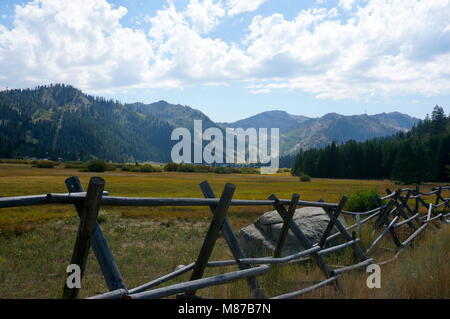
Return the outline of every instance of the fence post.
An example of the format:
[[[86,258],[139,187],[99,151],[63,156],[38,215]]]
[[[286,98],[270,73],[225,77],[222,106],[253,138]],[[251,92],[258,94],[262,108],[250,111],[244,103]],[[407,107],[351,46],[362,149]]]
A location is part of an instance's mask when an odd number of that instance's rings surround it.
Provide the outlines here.
[[[362,215],[358,214],[356,216],[355,214],[355,219],[357,226],[358,239],[359,238],[361,238],[362,229],[361,220],[361,216]]]
[[[289,223],[290,229],[296,237],[300,243],[306,250],[312,248],[313,246],[309,239],[305,236],[303,232],[296,223],[292,222],[293,223]],[[322,257],[315,252],[311,254],[311,256],[328,279],[332,276],[328,266]],[[287,221],[287,216],[288,214],[284,206],[279,203],[279,199],[273,194],[268,198],[275,201],[274,206],[277,211],[283,219],[286,224]]]
[[[321,247],[323,247],[326,242],[326,239],[328,236],[327,232],[331,232],[334,224],[338,230],[343,236],[346,241],[352,241],[353,237],[342,224],[338,218],[345,204],[348,199],[348,197],[344,195],[341,200],[334,214],[329,209],[323,208],[329,217],[330,218],[330,222],[325,233],[324,234],[320,242],[322,243]],[[362,260],[369,259],[365,254],[359,245],[355,241],[355,243],[351,245],[356,255]]]
[[[286,216],[286,219],[283,225],[277,245],[277,246],[274,252],[274,258],[279,258],[281,255],[281,253],[287,238],[289,230],[291,226],[292,220],[294,216],[298,202],[300,198],[301,197],[297,194],[293,194],[292,197]]]
[[[389,217],[389,213],[392,208],[394,205],[393,203],[394,199],[391,199],[389,203],[386,207],[386,211],[381,212],[380,215],[382,218],[378,219],[376,223],[380,222],[379,227],[380,227],[384,224],[389,227],[390,222],[388,218]],[[390,235],[394,242],[397,247],[400,248],[402,247],[402,244],[395,231],[393,228],[389,228],[389,231]],[[379,196],[375,196],[375,199],[380,207],[382,207],[383,203]]]
[[[439,205],[439,202],[441,198],[442,188],[443,187],[439,187],[436,196],[435,206]]]
[[[247,258],[246,257],[232,228],[227,218],[225,218],[222,227],[222,232],[225,239],[235,259],[236,260]],[[257,277],[249,277],[247,281],[254,298],[259,299],[265,298],[264,294],[256,278]],[[205,181],[200,184],[200,187],[205,198],[216,198],[215,194],[209,183]],[[243,270],[252,268],[249,264],[238,263],[239,269]],[[213,215],[218,205],[213,205],[209,207]]]
[[[319,246],[322,248],[326,245],[326,241],[332,230],[334,225],[334,221],[333,221],[331,216],[333,216],[337,219],[339,216],[348,198],[347,196],[343,196],[334,214],[329,210],[324,208],[324,210],[329,217],[330,218],[330,222],[328,224],[326,229],[321,238],[319,242]],[[324,202],[324,200],[320,198],[319,202]]]
[[[410,216],[407,215],[403,209],[405,206],[405,201],[401,198],[401,194],[399,194],[399,196],[395,199],[397,199],[401,202],[400,205],[397,201],[393,202],[397,209],[399,214],[406,220],[409,219]],[[416,226],[410,221],[406,224],[410,225],[408,226],[414,230],[414,231],[417,230]],[[391,194],[392,193],[390,189],[386,189],[386,193],[389,194]],[[410,195],[410,192],[408,192],[406,203]]]
[[[415,213],[419,213],[419,198],[417,197],[415,200]],[[418,184],[416,184],[415,193],[416,196],[418,196],[420,195],[420,185]]]
[[[219,202],[216,208],[209,228],[204,241],[193,270],[190,280],[196,280],[202,278],[206,267],[225,219],[228,209],[236,188],[232,183],[227,183],[224,188]],[[186,297],[194,297],[196,293],[196,290],[186,292]]]
[[[80,281],[82,280],[86,265],[89,252],[91,235],[94,230],[101,203],[105,181],[99,177],[92,177],[90,180],[80,219],[80,223],[74,248],[71,260],[71,264],[79,266],[81,272],[80,275]],[[66,281],[64,287],[63,298],[68,299],[76,299],[80,288],[69,288]]]
[[[97,221],[91,236],[91,244],[109,290],[112,291],[120,289],[126,289],[126,287],[110,249],[107,241]],[[70,193],[84,192],[84,189],[77,175],[66,179],[65,183],[67,188]],[[74,205],[80,218],[82,217],[83,204],[81,203]]]

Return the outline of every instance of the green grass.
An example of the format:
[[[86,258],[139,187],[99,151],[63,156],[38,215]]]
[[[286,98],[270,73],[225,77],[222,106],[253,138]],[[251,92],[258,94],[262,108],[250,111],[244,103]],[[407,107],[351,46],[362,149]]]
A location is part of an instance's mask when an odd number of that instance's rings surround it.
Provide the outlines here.
[[[202,197],[198,184],[208,179],[218,196],[226,182],[235,183],[237,187],[235,198],[244,199],[264,199],[274,192],[281,198],[290,198],[293,192],[299,193],[304,200],[317,200],[321,198],[331,202],[337,202],[341,196],[362,189],[376,189],[381,193],[387,187],[394,189],[395,185],[388,181],[370,181],[313,179],[311,183],[300,183],[297,177],[293,177],[286,173],[272,176],[233,174],[228,175],[169,172],[143,174],[119,171],[100,173],[89,173],[57,167],[51,170],[31,168],[31,164],[0,164],[0,196],[13,196],[65,192],[64,180],[69,176],[78,175],[85,186],[93,175],[102,176],[106,181],[106,189],[112,195],[125,196],[172,197]],[[79,221],[73,208],[69,206],[47,205],[0,210],[0,298],[60,298],[65,278],[65,269],[71,257]],[[211,214],[208,209],[190,207],[170,208],[102,207],[100,214],[101,225],[128,287],[137,286],[174,270],[177,265],[193,262],[196,258],[209,225]],[[427,231],[423,242],[402,254],[396,262],[386,266],[386,274],[390,287],[377,291],[368,291],[365,287],[366,274],[357,272],[345,276],[345,293],[338,293],[330,286],[307,296],[314,298],[372,298],[395,297],[394,284],[403,285],[398,297],[433,298],[439,293],[441,297],[448,298],[448,272],[450,232],[447,226],[435,231]],[[284,293],[304,287],[307,281],[324,279],[319,269],[310,263],[305,263],[278,267],[259,279],[264,290],[271,296]],[[107,290],[95,257],[91,251],[81,293],[81,298]],[[236,283],[200,290],[201,295],[223,298],[250,298],[245,280]],[[229,215],[231,224],[236,231],[252,222],[271,207],[233,207]],[[354,261],[350,248],[327,258],[330,264],[346,265]],[[224,260],[232,257],[223,238],[219,239],[212,255],[212,260]],[[423,286],[409,287],[409,273],[427,282]],[[374,235],[369,227],[365,225],[362,235],[363,247]],[[237,269],[234,266],[207,270],[206,276]],[[377,259],[388,259],[392,253],[382,249],[376,249]],[[178,282],[190,278],[187,274],[166,284]],[[434,185],[426,185],[425,191]],[[437,277],[442,283],[436,283]]]

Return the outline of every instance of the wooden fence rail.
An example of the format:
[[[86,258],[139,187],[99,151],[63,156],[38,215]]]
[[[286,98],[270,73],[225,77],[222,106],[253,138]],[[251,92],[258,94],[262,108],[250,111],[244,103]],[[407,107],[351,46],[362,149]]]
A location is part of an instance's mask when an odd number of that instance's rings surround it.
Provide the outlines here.
[[[248,286],[253,298],[267,298],[256,277],[266,274],[272,265],[280,265],[303,261],[307,259],[313,261],[323,271],[324,279],[308,287],[271,298],[278,299],[294,298],[322,287],[332,285],[339,288],[339,281],[346,272],[363,268],[375,262],[369,255],[388,233],[399,251],[411,243],[433,222],[449,223],[450,197],[444,198],[443,193],[450,190],[450,186],[437,187],[427,193],[421,192],[418,186],[414,189],[387,190],[387,196],[375,198],[380,207],[364,212],[352,212],[343,210],[347,197],[343,196],[339,203],[328,203],[322,200],[315,202],[300,200],[300,195],[294,193],[291,199],[278,199],[276,195],[272,195],[266,200],[237,200],[232,198],[236,187],[232,184],[226,184],[221,196],[217,199],[208,182],[201,183],[200,188],[205,198],[149,198],[115,197],[104,191],[105,180],[92,176],[86,193],[77,176],[66,179],[66,187],[70,193],[0,198],[0,208],[4,208],[51,204],[69,204],[74,206],[80,218],[76,241],[72,256],[71,263],[80,267],[82,277],[91,245],[107,285],[109,292],[91,297],[93,299],[118,299],[122,298],[145,299],[169,297],[175,295],[179,298],[202,298],[196,296],[197,290],[238,280],[246,279]],[[101,205],[118,206],[195,206],[208,207],[212,214],[211,222],[196,261],[173,272],[131,289],[127,288],[104,235],[97,221],[97,216]],[[284,221],[274,255],[260,258],[247,258],[226,216],[230,206],[273,206]],[[292,220],[297,207],[320,207],[328,216],[330,221],[320,240],[316,243],[310,242],[301,228]],[[346,248],[352,248],[358,261],[354,264],[334,269],[322,257]],[[221,231],[233,256],[234,260],[210,261],[211,253]],[[364,252],[360,245],[361,226],[376,218],[373,224],[373,232],[379,233]],[[296,237],[304,250],[287,256],[280,256],[289,231]],[[203,278],[206,267],[219,267],[236,265],[238,270],[210,277]],[[161,284],[192,271],[189,281],[158,288]],[[72,299],[77,297],[79,289],[64,285],[63,297]],[[412,234],[401,243],[396,231],[407,225]],[[339,218],[340,214],[355,218],[355,224],[345,227]],[[344,242],[330,247],[328,243],[339,236]],[[436,196],[433,202],[424,200],[428,196]],[[426,210],[427,214],[423,214],[420,208]],[[356,228],[358,232],[349,232]]]

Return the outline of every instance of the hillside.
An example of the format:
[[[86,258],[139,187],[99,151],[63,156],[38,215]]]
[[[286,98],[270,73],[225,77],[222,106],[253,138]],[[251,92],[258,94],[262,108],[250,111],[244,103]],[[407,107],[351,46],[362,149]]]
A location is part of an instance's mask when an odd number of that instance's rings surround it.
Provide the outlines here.
[[[365,115],[346,116],[333,113],[319,118],[310,118],[281,111],[269,111],[232,123],[215,123],[205,114],[189,106],[175,105],[162,101],[150,104],[139,103],[125,104],[88,95],[73,87],[64,85],[51,85],[23,90],[10,90],[0,92],[0,157],[18,157],[25,156],[71,160],[84,160],[94,156],[118,162],[133,161],[154,161],[163,162],[170,161],[170,154],[173,143],[170,137],[174,128],[181,127],[192,129],[194,120],[202,120],[204,129],[210,127],[275,128],[279,127],[281,136],[280,142],[281,154],[294,154],[298,149],[321,148],[333,141],[340,143],[349,140],[362,141],[376,137],[389,136],[399,131],[409,130],[418,120],[402,113],[385,113],[371,116]]]
[[[346,116],[334,113],[330,113],[320,118],[310,118],[302,116],[295,116],[282,111],[272,111],[259,114],[249,118],[232,123],[225,123],[231,127],[241,127],[245,128],[252,127],[258,128],[263,127],[279,127],[281,138],[281,153],[285,155],[292,154],[300,149],[319,148],[325,147],[333,141],[341,143],[351,140],[362,141],[373,138],[389,136],[401,131],[406,131],[412,128],[414,124],[418,122],[418,119],[397,112],[372,115],[362,115]]]
[[[413,129],[406,133],[401,132],[388,138],[376,138],[361,142],[354,140],[339,145],[333,142],[324,148],[304,150],[300,151],[295,160],[294,171],[297,175],[307,174],[314,177],[331,178],[364,179],[382,179],[386,178],[405,183],[419,183],[433,181],[450,182],[449,170],[450,166],[450,117],[447,117],[442,107],[436,106],[433,111],[431,119],[427,119],[416,124]],[[388,117],[392,126],[401,124],[403,116],[398,114],[393,114],[396,118]],[[337,137],[339,130],[333,124],[328,130],[334,129]],[[388,122],[383,115],[383,122]],[[370,125],[367,121],[362,124]],[[365,131],[361,128],[361,134]]]
[[[171,125],[149,114],[140,113],[120,103],[86,95],[73,87],[60,85],[45,87],[39,87],[33,90],[13,90],[0,92],[0,156],[4,157],[19,156],[33,156],[41,158],[45,157],[71,159],[88,159],[91,155],[115,161],[150,160],[168,161],[171,147],[170,136],[172,129]]]

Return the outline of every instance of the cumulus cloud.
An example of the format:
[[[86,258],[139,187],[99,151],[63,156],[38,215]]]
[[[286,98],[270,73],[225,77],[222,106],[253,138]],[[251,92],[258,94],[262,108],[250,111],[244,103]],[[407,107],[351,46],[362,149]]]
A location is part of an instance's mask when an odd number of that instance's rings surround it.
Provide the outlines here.
[[[302,11],[294,20],[286,20],[280,13],[267,17],[255,17],[250,27],[249,42],[247,52],[255,63],[252,72],[271,80],[260,86],[260,89],[300,89],[314,93],[321,98],[345,98],[378,95],[407,94],[415,93],[430,94],[448,93],[450,88],[450,32],[446,31],[450,14],[450,1],[439,0],[429,1],[374,1],[367,1],[366,6],[358,8],[350,18],[342,21],[334,9],[318,9]]]
[[[53,82],[61,82],[72,83],[82,88],[105,88],[136,85],[150,73],[150,63],[153,59],[153,49],[144,32],[122,27],[119,20],[128,12],[124,7],[114,8],[104,0],[63,1],[59,0],[37,0],[15,8],[14,29],[0,28],[0,68],[5,77],[0,80],[1,84],[10,87],[21,87]]]
[[[228,15],[232,16],[246,12],[251,12],[257,10],[263,3],[267,1],[268,0],[244,0],[246,1],[238,0],[228,0],[226,4],[228,11],[227,10]]]
[[[225,15],[225,11],[222,6],[220,2],[215,3],[211,0],[204,0],[202,3],[198,0],[192,0],[188,5],[186,11],[186,16],[192,21],[194,30],[201,33],[207,33],[220,23],[219,19]]]
[[[350,10],[354,7],[353,6],[356,1],[354,0],[339,0],[339,6],[343,8],[345,10]]]
[[[194,85],[213,85],[238,82],[247,87],[251,93],[259,94],[281,89],[296,89],[313,93],[320,98],[364,98],[368,96],[406,94],[432,95],[450,92],[450,4],[448,0],[409,1],[397,0],[370,0],[358,2],[341,0],[337,7],[302,10],[291,20],[278,12],[268,16],[256,15],[240,36],[240,42],[236,43],[213,37],[209,33],[219,26],[227,15],[229,19],[240,12],[256,10],[263,1],[190,0],[185,8],[179,8],[171,1],[149,19],[150,25],[148,30],[133,29],[122,26],[121,19],[128,13],[125,7],[114,7],[106,0],[36,0],[15,8],[14,27],[10,29],[0,25],[0,86],[27,87],[50,82],[66,82],[91,91],[133,88],[183,87]],[[340,8],[351,9],[342,16]]]

